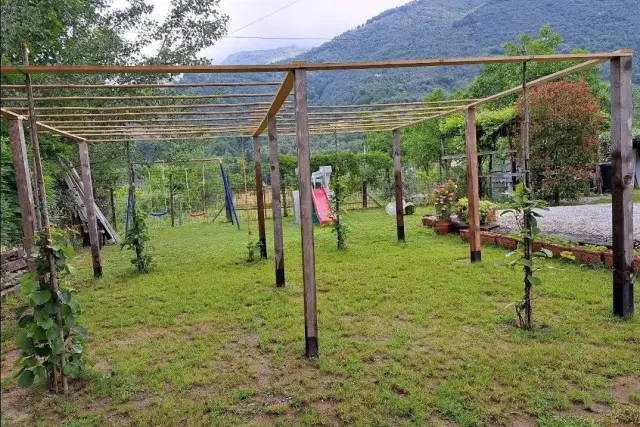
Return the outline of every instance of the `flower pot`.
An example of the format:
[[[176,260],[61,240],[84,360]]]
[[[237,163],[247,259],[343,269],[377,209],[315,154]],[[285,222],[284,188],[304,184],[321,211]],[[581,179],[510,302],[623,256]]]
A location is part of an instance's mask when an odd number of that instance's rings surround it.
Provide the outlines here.
[[[507,236],[502,235],[498,235],[494,238],[496,238],[496,244],[506,249],[513,250],[517,249],[518,241],[517,239]]]
[[[494,233],[486,232],[481,232],[480,236],[481,238],[481,243],[484,245],[496,245],[496,236]]]
[[[603,260],[605,264],[608,268],[613,268],[613,252],[609,250],[603,253]],[[634,264],[635,266],[635,261]]]
[[[437,220],[434,225],[434,229],[437,233],[442,234],[446,234],[450,232],[451,230],[451,222],[449,221],[445,221]]]
[[[470,239],[470,230],[468,229],[461,229],[460,231],[459,229],[460,237],[461,237],[463,241],[468,242]]]
[[[426,215],[422,217],[422,224],[425,226],[432,227],[434,226],[436,221],[436,217]]]
[[[534,241],[533,244],[533,252],[541,252],[543,247],[544,247],[543,243],[539,241]]]
[[[553,255],[553,258],[562,258],[562,257],[561,253],[564,252],[571,251],[571,249],[567,247],[560,245],[549,243],[544,243],[543,245],[545,249],[549,250]]]
[[[589,251],[579,247],[574,247],[576,248],[572,248],[572,252],[577,259],[575,260],[581,264],[596,264],[602,262],[602,253],[600,252]]]

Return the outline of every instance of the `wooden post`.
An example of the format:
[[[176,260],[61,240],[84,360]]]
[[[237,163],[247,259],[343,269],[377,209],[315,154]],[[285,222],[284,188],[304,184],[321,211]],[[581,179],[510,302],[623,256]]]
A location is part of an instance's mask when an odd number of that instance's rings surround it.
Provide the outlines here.
[[[109,190],[110,195],[111,215],[111,221],[113,225],[115,232],[118,228],[117,223],[117,216],[115,199],[114,190],[115,189],[111,188]]]
[[[169,176],[170,201],[170,209],[171,223],[171,227],[175,227],[175,213],[174,192],[174,186],[172,177],[172,173],[170,173]]]
[[[15,173],[16,184],[21,213],[21,217],[23,236],[23,245],[30,271],[35,272],[35,267],[33,260],[33,256],[35,240],[36,224],[35,212],[33,194],[23,126],[22,119],[8,119],[8,127]]]
[[[287,191],[286,186],[283,179],[281,183],[281,191],[282,201],[283,215],[284,217],[288,217],[287,201]]]
[[[98,278],[102,276],[102,266],[100,249],[99,244],[98,232],[92,181],[89,156],[87,141],[83,141],[78,144],[82,174],[82,178],[84,190],[84,200],[87,216],[87,221],[92,257],[94,277]]]
[[[42,229],[46,246],[47,261],[49,266],[49,282],[53,296],[56,295],[56,300],[58,308],[56,315],[56,323],[59,328],[59,338],[64,343],[64,331],[62,319],[62,304],[60,300],[57,296],[59,293],[58,274],[54,256],[51,249],[52,243],[50,221],[47,207],[45,185],[41,159],[38,134],[37,119],[30,74],[25,73],[25,83],[28,101],[30,132],[34,162],[35,178]],[[63,348],[60,355],[61,360],[60,365],[60,373],[54,368],[53,372],[55,392],[58,392],[58,373],[62,383],[64,393],[68,393],[68,382],[64,370],[66,363],[66,350]],[[29,62],[27,45],[23,42],[21,50],[23,65],[28,66]],[[46,281],[46,277],[40,277],[41,282]]]
[[[402,178],[401,155],[400,130],[393,130],[393,150],[394,172],[395,199],[396,209],[397,237],[398,241],[405,242],[404,217],[403,188]]]
[[[302,264],[304,288],[305,341],[306,357],[317,357],[319,353],[318,348],[317,321],[316,290],[314,235],[312,213],[312,197],[309,138],[307,88],[307,78],[305,69],[296,69],[294,73],[295,81],[296,133],[297,145],[298,177],[299,184],[302,249]]]
[[[480,223],[479,206],[478,160],[476,130],[476,112],[475,108],[469,108],[466,112],[465,130],[466,140],[467,179],[468,206],[470,237],[470,259],[472,263],[481,262],[481,256]]]
[[[362,185],[362,208],[367,210],[368,206],[368,194],[367,196],[368,190],[368,184],[367,180],[363,180]]]
[[[182,226],[183,224],[183,218],[182,199],[182,194],[179,194],[178,197],[178,217],[179,225]]]
[[[612,218],[613,260],[613,315],[624,317],[634,314],[634,288],[633,251],[633,194],[635,159],[635,153],[632,147],[632,57],[621,57],[611,60],[611,121],[612,143]]]
[[[280,172],[278,152],[276,117],[269,117],[268,122],[269,151],[270,157],[270,174],[272,193],[272,205],[274,233],[275,275],[276,273],[276,286],[281,287],[285,286],[285,271],[283,241],[283,232],[280,187]]]
[[[260,147],[260,136],[253,137],[254,149],[254,164],[255,178],[256,198],[257,206],[258,224],[260,247],[260,253],[262,258],[267,258],[266,236],[265,223],[265,217],[262,174]]]

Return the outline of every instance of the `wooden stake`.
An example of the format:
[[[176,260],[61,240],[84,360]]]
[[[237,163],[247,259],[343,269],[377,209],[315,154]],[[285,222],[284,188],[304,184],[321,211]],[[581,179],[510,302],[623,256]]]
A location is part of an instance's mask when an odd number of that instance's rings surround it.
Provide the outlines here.
[[[47,248],[46,251],[49,268],[49,276],[51,289],[56,297],[57,306],[56,323],[59,328],[59,337],[64,343],[64,331],[61,313],[62,313],[62,305],[60,300],[57,296],[59,293],[58,278],[58,274],[54,256],[51,249],[52,243],[50,222],[47,205],[43,170],[38,137],[38,126],[35,105],[31,84],[31,76],[25,72],[25,82],[28,100],[30,131],[34,161],[34,165],[39,206],[45,243]],[[63,348],[60,355],[61,361],[60,365],[61,369],[60,376],[63,386],[63,393],[68,393],[68,382],[64,370],[66,363],[66,350]],[[27,67],[29,62],[27,45],[22,43],[22,62]]]
[[[15,173],[16,184],[21,213],[23,237],[23,245],[27,259],[27,263],[31,272],[35,272],[35,266],[33,260],[35,241],[36,223],[34,203],[32,186],[24,133],[23,124],[21,119],[9,119],[8,123],[12,154]]]
[[[405,242],[404,217],[403,188],[402,177],[401,154],[400,130],[393,130],[393,150],[394,172],[395,199],[396,209],[397,237],[398,241]]]
[[[276,286],[281,287],[285,286],[285,271],[283,241],[283,231],[280,188],[280,171],[278,153],[277,130],[276,121],[276,117],[269,117],[268,122],[269,152],[270,156],[270,173],[272,193],[272,206],[274,230],[275,276],[276,274]]]
[[[265,217],[262,175],[260,145],[260,136],[253,136],[254,150],[254,160],[255,182],[257,208],[258,224],[260,249],[261,258],[267,259],[266,233],[265,224]]]
[[[171,227],[175,227],[175,213],[174,192],[174,186],[172,177],[172,173],[170,173],[169,175],[169,179],[170,201],[170,207],[171,223]]]
[[[467,174],[468,209],[469,219],[470,243],[470,259],[472,263],[481,262],[481,256],[480,224],[479,205],[478,161],[477,147],[476,124],[476,112],[475,108],[469,108],[466,112],[465,130],[466,140]]]
[[[87,216],[87,222],[92,258],[94,277],[98,278],[102,276],[102,266],[96,214],[95,213],[95,205],[89,157],[88,146],[87,142],[83,141],[78,144],[82,174],[82,179],[83,183],[85,200],[84,199]]]
[[[634,314],[633,225],[633,193],[635,162],[635,153],[632,147],[632,96],[633,92],[632,81],[632,57],[615,58],[611,62],[611,108],[612,156],[612,170],[613,178],[612,201],[613,275],[613,315],[624,317]]]
[[[312,211],[312,196],[308,118],[307,81],[305,69],[296,69],[294,73],[295,81],[296,129],[299,193],[300,191],[300,205],[302,248],[302,264],[304,288],[305,341],[306,357],[317,357],[319,353],[318,348],[317,321],[316,288],[314,238]]]
[[[118,229],[117,218],[116,205],[115,200],[114,189],[110,187],[109,191],[110,195],[111,215],[111,221],[115,231],[119,230]]]
[[[184,225],[183,224],[183,217],[182,198],[182,194],[179,194],[178,197],[178,221],[180,226]]]

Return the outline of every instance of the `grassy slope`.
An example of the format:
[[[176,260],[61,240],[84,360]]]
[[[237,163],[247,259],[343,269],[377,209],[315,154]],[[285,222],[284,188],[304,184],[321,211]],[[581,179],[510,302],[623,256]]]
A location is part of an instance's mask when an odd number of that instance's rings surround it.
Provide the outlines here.
[[[520,273],[492,265],[504,257],[504,250],[486,248],[482,265],[465,263],[469,248],[452,236],[438,236],[417,225],[418,215],[408,218],[408,244],[396,244],[394,220],[379,210],[348,214],[353,231],[348,252],[338,253],[330,230],[316,228],[320,358],[314,361],[304,360],[299,234],[297,227],[287,222],[285,231],[288,286],[280,291],[273,286],[273,260],[246,265],[246,236],[225,225],[201,225],[153,231],[156,266],[154,273],[143,277],[132,273],[127,254],[111,246],[104,251],[106,278],[90,281],[90,259],[86,251],[74,262],[80,269],[75,280],[87,312],[82,321],[90,332],[89,357],[94,366],[87,386],[68,397],[41,397],[42,390],[22,391],[6,376],[3,380],[3,419],[48,425],[99,425],[108,424],[141,425],[391,425],[502,425],[518,421],[524,425],[567,426],[594,425],[578,417],[598,418],[604,423],[617,419],[621,426],[640,421],[640,409],[632,404],[640,395],[640,317],[624,322],[611,317],[611,273],[603,269],[590,270],[559,262],[543,274],[545,284],[536,290],[535,317],[538,328],[533,334],[512,328],[513,307],[504,308],[521,296]],[[14,296],[3,307],[3,353],[12,348]],[[11,353],[3,355],[3,369],[7,367]]]

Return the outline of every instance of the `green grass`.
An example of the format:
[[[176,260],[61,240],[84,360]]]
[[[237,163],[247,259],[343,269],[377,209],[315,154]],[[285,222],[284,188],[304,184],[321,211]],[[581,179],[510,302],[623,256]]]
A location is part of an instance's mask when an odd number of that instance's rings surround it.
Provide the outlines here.
[[[152,228],[154,268],[151,274],[138,276],[129,262],[130,253],[109,246],[103,253],[105,278],[92,280],[89,254],[84,250],[73,263],[79,270],[74,282],[87,313],[80,320],[89,329],[88,358],[93,366],[84,387],[68,396],[47,397],[41,387],[23,392],[5,372],[11,367],[3,355],[3,419],[9,425],[169,425],[344,425],[367,426],[437,425],[478,426],[507,425],[516,419],[548,426],[632,425],[640,416],[636,403],[640,373],[640,318],[617,320],[611,314],[611,272],[603,268],[589,269],[562,262],[551,262],[554,269],[541,272],[545,284],[535,289],[534,317],[537,328],[532,332],[515,329],[513,302],[522,297],[521,273],[493,265],[504,258],[505,250],[485,247],[481,264],[468,264],[468,247],[455,236],[439,236],[419,225],[420,214],[406,218],[408,243],[395,242],[395,220],[379,210],[348,213],[344,218],[353,230],[347,252],[337,252],[334,234],[328,229],[315,228],[320,358],[305,360],[299,228],[291,222],[285,224],[287,288],[274,287],[273,259],[247,265],[247,236],[228,225],[196,224],[181,228]],[[3,306],[3,353],[12,349],[18,295],[12,295]],[[587,411],[596,404],[611,409],[601,415]]]
[[[589,204],[608,204],[612,203],[612,199],[610,194],[606,194],[608,195],[603,195],[603,197],[592,200]],[[636,203],[640,203],[640,189],[633,189],[633,202]]]

